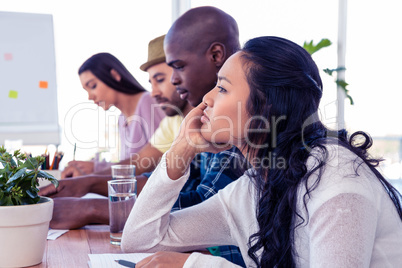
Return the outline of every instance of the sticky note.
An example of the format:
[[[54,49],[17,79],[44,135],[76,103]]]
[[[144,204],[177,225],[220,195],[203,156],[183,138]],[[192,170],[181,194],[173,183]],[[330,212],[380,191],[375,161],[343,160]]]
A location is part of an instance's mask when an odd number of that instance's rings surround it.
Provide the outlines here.
[[[18,92],[13,90],[10,90],[9,93],[9,98],[16,99],[18,98]]]
[[[39,88],[44,88],[44,89],[48,88],[48,82],[46,81],[39,81]]]
[[[11,53],[5,53],[4,56],[4,60],[9,61],[11,61],[13,58],[13,54]]]

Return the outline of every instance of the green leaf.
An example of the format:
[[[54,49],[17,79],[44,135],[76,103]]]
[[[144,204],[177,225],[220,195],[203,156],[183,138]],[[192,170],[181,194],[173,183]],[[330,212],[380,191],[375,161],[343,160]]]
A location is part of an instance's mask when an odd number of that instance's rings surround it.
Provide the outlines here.
[[[36,191],[32,191],[28,189],[24,192],[28,193],[26,194],[33,199],[37,197],[38,197],[38,195]]]
[[[328,69],[330,68],[323,69],[323,71],[331,76],[332,76],[332,75],[334,72],[343,71],[347,69],[344,67],[339,67],[335,69]]]
[[[59,184],[59,182],[55,177],[48,173],[41,170],[38,173],[37,177],[40,178],[44,178],[50,181],[51,181],[52,184],[57,188]]]
[[[348,86],[348,82],[347,84],[344,80],[336,80],[336,82],[335,80],[336,84],[346,91],[346,89],[347,91],[346,86]]]
[[[328,39],[324,39],[326,38],[322,39],[321,39],[317,45],[314,45],[312,40],[308,43],[305,41],[303,45],[303,48],[307,50],[310,55],[311,55],[323,48],[326,47],[330,46],[333,43]]]
[[[10,193],[12,188],[16,185],[13,184],[9,186],[5,189],[4,193],[5,192],[6,193]]]
[[[324,72],[331,76],[332,76],[332,75],[334,71],[334,69],[331,69],[327,68],[322,70],[324,71]]]
[[[13,156],[7,152],[3,153],[0,157],[0,162],[4,165],[2,166],[10,165],[14,167],[18,166],[17,165],[13,158]]]
[[[23,168],[19,170],[7,181],[7,185],[8,184],[20,178],[21,176],[22,178],[25,174],[25,170],[26,172],[27,168]]]
[[[37,178],[33,179],[31,179],[31,187],[35,188],[39,186],[39,183]]]
[[[13,158],[11,158],[10,162],[12,166],[17,166],[17,164]]]
[[[351,105],[354,105],[354,102],[352,98],[348,93],[346,96],[349,100]]]
[[[20,165],[20,167],[26,167],[26,168],[31,170],[36,169],[37,169],[39,165],[37,159],[30,157],[32,158],[28,158],[24,163],[25,164]]]
[[[34,170],[27,172],[25,178],[30,179],[35,177],[35,179],[38,172],[38,170],[34,171]]]
[[[347,83],[343,80],[335,80],[336,84],[344,90],[346,98],[348,98],[350,102],[351,105],[354,105],[354,102],[352,98],[349,94],[349,90],[345,88],[350,84]]]
[[[54,188],[58,188],[59,184],[59,182],[56,178],[55,180],[51,180],[51,183],[56,187]]]
[[[7,165],[5,168],[0,170],[0,175],[7,174],[8,174],[9,170]]]
[[[38,174],[37,175],[38,178],[55,179],[57,179],[54,176],[42,170],[39,170]]]

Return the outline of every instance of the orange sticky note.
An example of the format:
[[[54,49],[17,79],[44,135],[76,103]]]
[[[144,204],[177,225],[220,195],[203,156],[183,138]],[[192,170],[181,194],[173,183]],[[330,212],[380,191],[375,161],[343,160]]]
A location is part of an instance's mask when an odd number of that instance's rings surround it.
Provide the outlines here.
[[[13,90],[10,90],[9,93],[9,98],[17,99],[18,97],[18,92]]]
[[[9,61],[10,61],[14,58],[13,57],[12,53],[5,53],[4,56],[4,60]]]
[[[48,88],[48,82],[46,81],[39,81],[39,88],[45,88],[43,89]]]

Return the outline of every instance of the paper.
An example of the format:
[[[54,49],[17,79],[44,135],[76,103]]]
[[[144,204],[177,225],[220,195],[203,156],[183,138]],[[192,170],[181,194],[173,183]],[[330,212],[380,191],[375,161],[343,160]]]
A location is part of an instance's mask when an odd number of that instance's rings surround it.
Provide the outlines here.
[[[87,194],[81,197],[82,198],[97,199],[108,199],[108,197],[94,193],[87,193]]]
[[[9,98],[17,99],[18,97],[18,91],[10,90],[9,93]]]
[[[123,266],[114,261],[117,260],[125,260],[136,263],[149,256],[153,254],[154,253],[131,253],[129,254],[88,254],[88,255],[90,259],[89,263],[90,267],[97,268],[103,268],[101,267],[110,268],[122,268]]]
[[[47,239],[50,240],[54,240],[58,238],[60,236],[69,231],[69,230],[50,229],[48,231]]]
[[[13,54],[11,53],[5,53],[4,55],[4,59],[5,61],[9,61],[13,60]]]
[[[48,82],[46,81],[39,81],[39,88],[47,89],[48,87]]]

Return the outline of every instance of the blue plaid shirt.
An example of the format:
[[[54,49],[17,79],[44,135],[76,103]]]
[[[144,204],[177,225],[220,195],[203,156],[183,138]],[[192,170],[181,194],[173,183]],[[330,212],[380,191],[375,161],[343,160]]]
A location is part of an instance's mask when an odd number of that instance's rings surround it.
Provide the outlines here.
[[[244,158],[241,153],[236,147],[233,147],[229,150],[215,154],[211,153],[202,153],[197,155],[190,165],[190,175],[188,180],[184,186],[177,200],[172,209],[174,211],[198,204],[214,195],[221,189],[238,178],[242,173],[240,170]]]
[[[190,175],[188,180],[182,189],[177,200],[172,209],[172,211],[178,210],[198,204],[214,195],[221,189],[241,176],[246,168],[244,165],[245,161],[243,155],[235,146],[230,149],[216,154],[210,153],[202,153],[197,155],[190,165]],[[245,267],[239,248],[235,246],[220,246],[210,250],[212,254],[220,256],[240,266]],[[143,174],[149,177],[151,173],[147,174]]]
[[[234,146],[232,149],[215,154],[211,153],[201,153],[192,161],[189,180],[187,182],[184,186],[172,210],[182,209],[199,203],[209,198],[215,194],[221,189],[238,178],[242,174],[244,158],[241,152]],[[238,265],[245,267],[239,248],[235,246],[221,246],[214,250],[215,251],[209,250],[214,254],[222,257]]]

